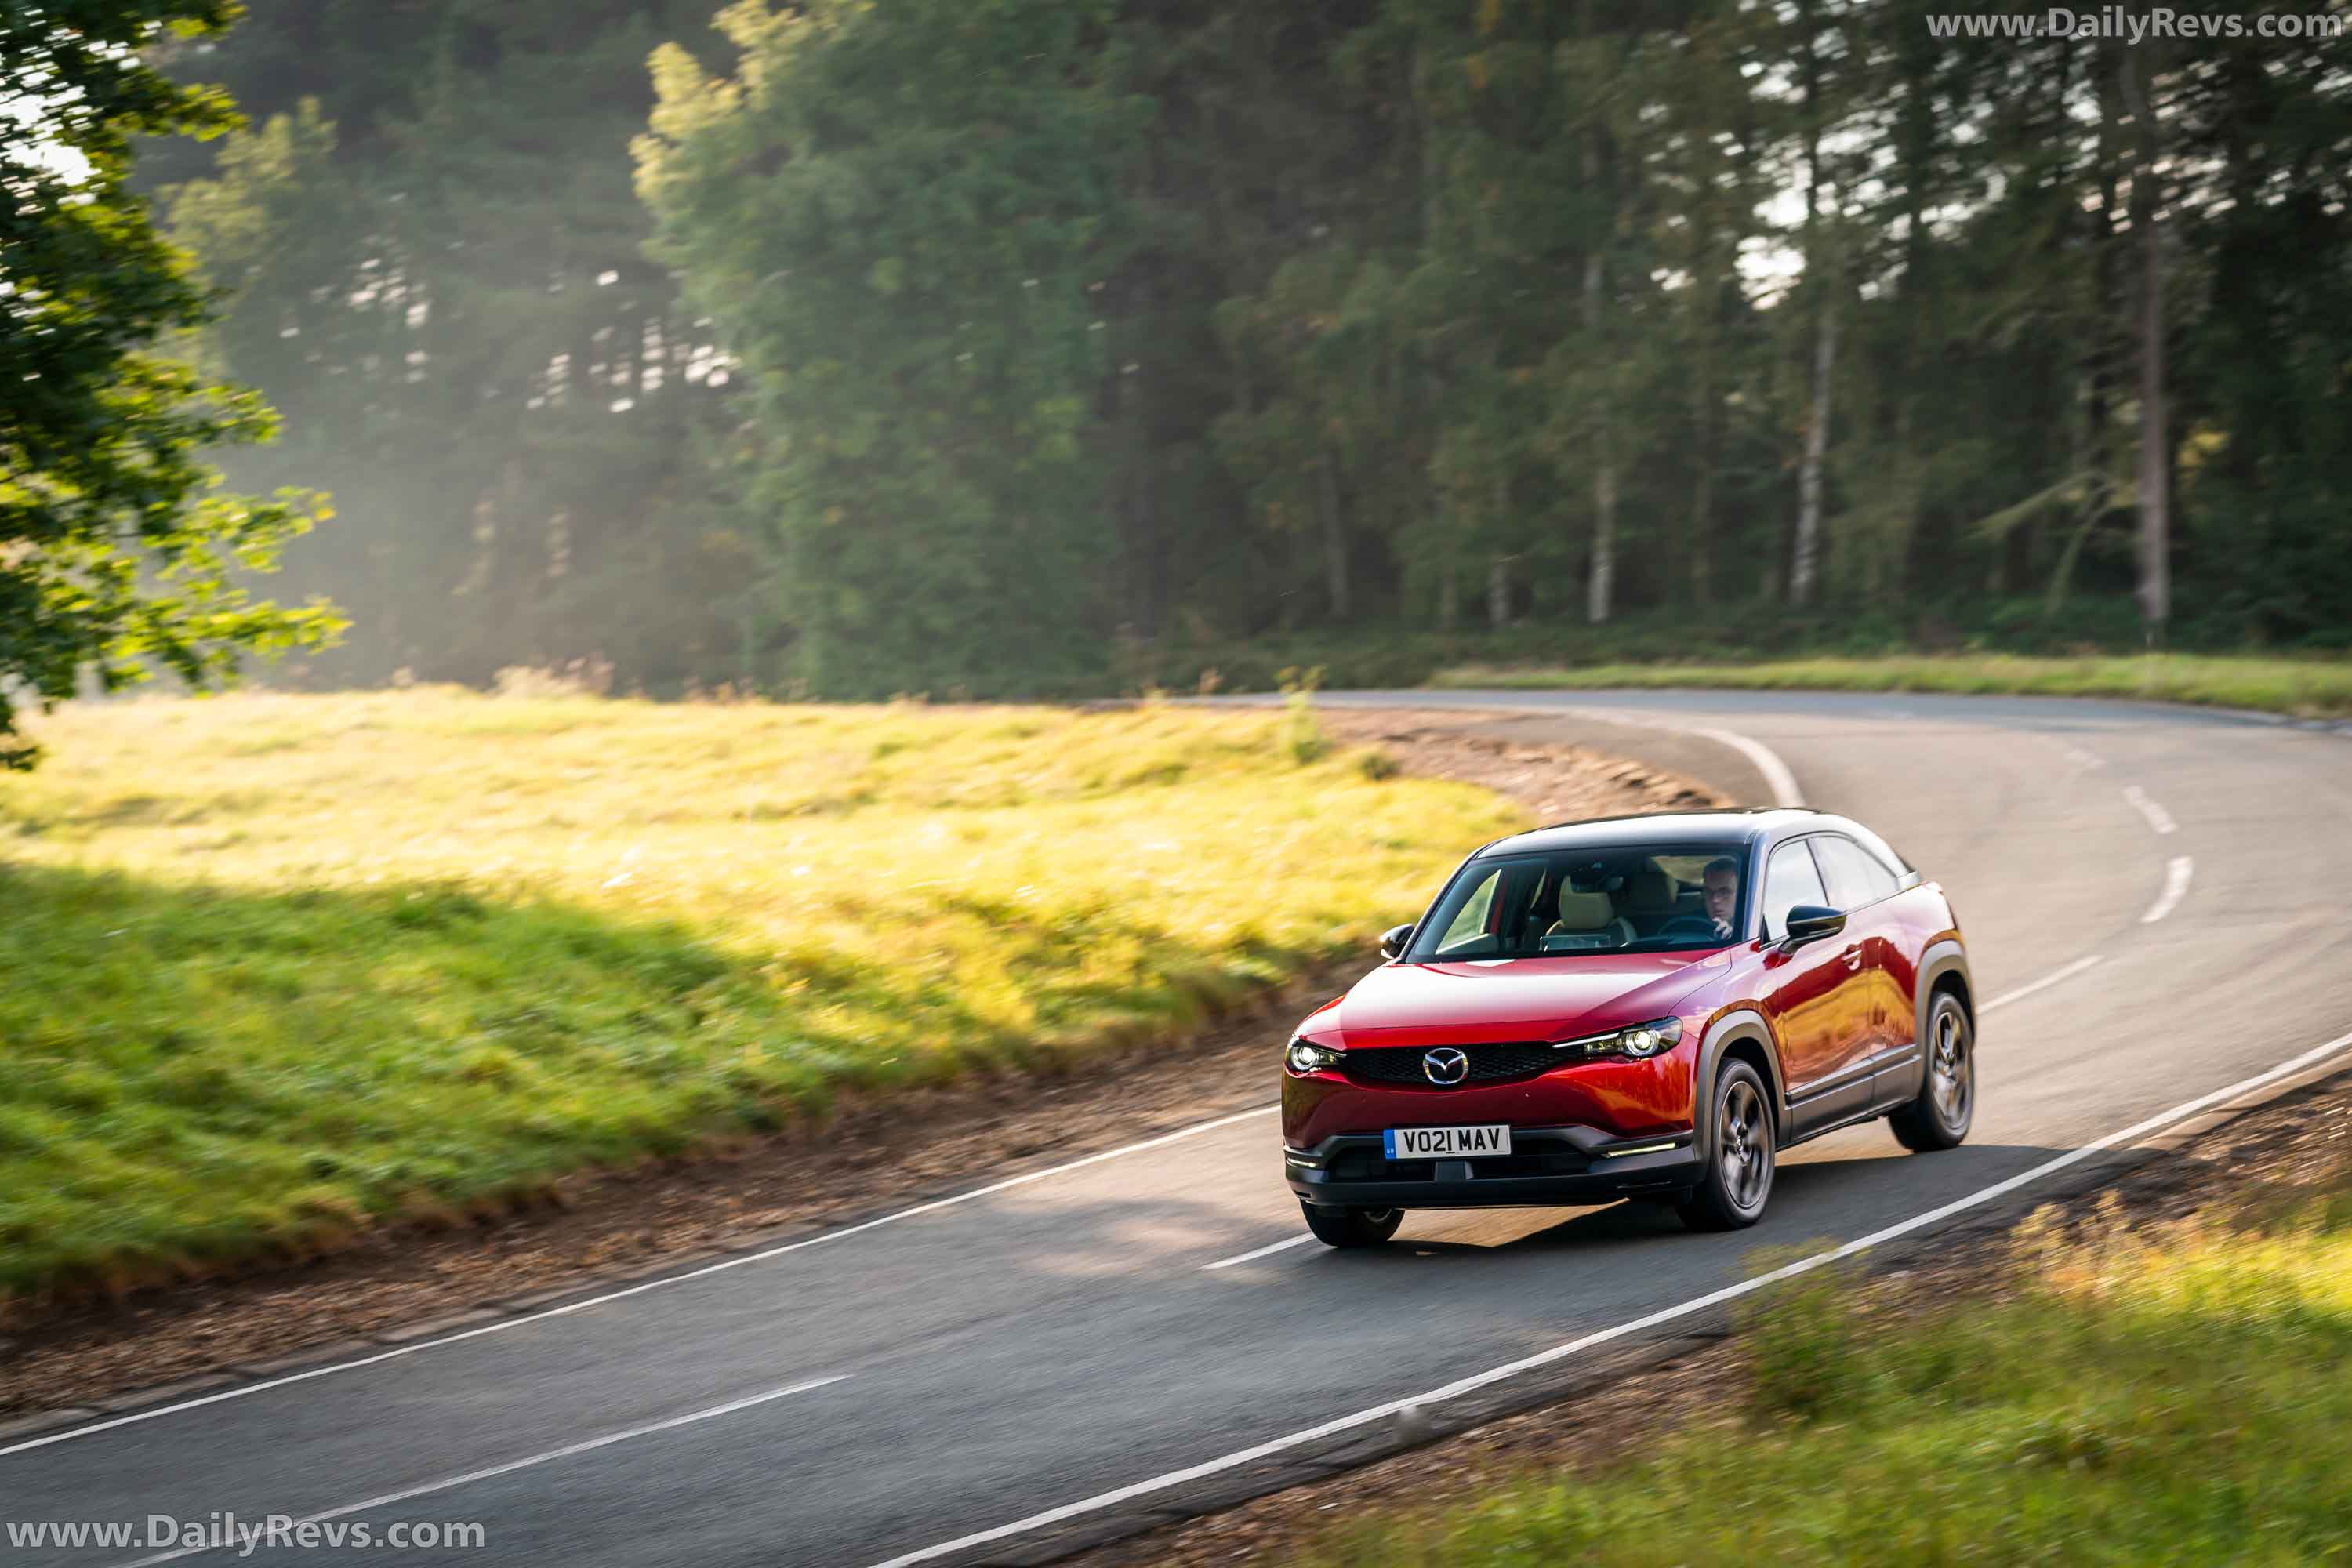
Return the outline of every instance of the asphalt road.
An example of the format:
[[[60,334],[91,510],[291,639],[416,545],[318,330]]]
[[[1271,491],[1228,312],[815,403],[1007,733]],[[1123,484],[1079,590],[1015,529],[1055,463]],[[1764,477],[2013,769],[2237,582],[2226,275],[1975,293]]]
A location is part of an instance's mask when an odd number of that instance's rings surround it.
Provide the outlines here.
[[[1408,694],[1326,699],[1554,708],[1559,716],[1514,721],[1567,740],[1594,736],[1589,714],[1612,715],[1616,744],[1652,721],[1736,732],[1784,759],[1807,803],[1866,819],[1951,894],[1970,942],[1980,1005],[1979,1114],[1969,1144],[1946,1155],[1906,1156],[1880,1124],[1848,1130],[1789,1154],[1765,1223],[1740,1236],[1698,1237],[1637,1207],[1412,1215],[1397,1246],[1372,1257],[1280,1245],[1302,1236],[1270,1111],[708,1275],[381,1361],[28,1447],[0,1442],[0,1521],[331,1518],[383,1530],[395,1521],[480,1524],[482,1547],[358,1553],[261,1549],[248,1560],[868,1565],[922,1552],[1400,1400],[1705,1295],[1740,1279],[1752,1247],[1869,1235],[2298,1055],[2352,1029],[2352,967],[2341,957],[2352,866],[2352,742],[2248,717],[2102,702],[1811,694]],[[1685,738],[1655,740],[1662,760],[1768,788],[1757,760]],[[9,1563],[127,1563],[145,1550],[17,1548]],[[961,1561],[1018,1549],[1017,1535],[946,1553]],[[181,1561],[233,1563],[236,1551],[204,1551]]]

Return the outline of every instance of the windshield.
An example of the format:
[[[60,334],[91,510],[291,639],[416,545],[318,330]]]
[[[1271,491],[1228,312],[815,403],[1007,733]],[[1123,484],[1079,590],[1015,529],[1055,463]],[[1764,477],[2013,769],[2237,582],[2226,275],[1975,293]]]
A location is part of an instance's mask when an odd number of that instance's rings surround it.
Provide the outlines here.
[[[1746,847],[1737,841],[1668,843],[1582,848],[1475,860],[1458,875],[1412,942],[1408,962],[1508,959],[1603,952],[1668,952],[1718,948],[1740,935],[1748,875]]]

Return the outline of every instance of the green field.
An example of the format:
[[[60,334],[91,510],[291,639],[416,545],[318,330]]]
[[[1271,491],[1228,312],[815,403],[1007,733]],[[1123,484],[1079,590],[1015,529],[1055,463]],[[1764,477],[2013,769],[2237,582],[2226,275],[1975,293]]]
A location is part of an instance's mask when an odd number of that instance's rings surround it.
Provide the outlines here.
[[[2189,1225],[2146,1237],[2110,1229],[2090,1242],[2021,1247],[2013,1289],[1995,1299],[1964,1297],[1913,1317],[1869,1311],[1843,1280],[1816,1273],[1757,1314],[1753,1377],[1727,1379],[1717,1421],[1674,1433],[1629,1431],[1622,1463],[1601,1462],[1567,1477],[1529,1474],[1477,1506],[1433,1515],[1384,1512],[1323,1537],[1299,1561],[1361,1568],[1478,1564],[1843,1563],[1930,1568],[1945,1564],[2312,1563],[2352,1555],[2352,1193],[2255,1231]]]
[[[1459,665],[1438,671],[1429,684],[1448,688],[1533,689],[1673,687],[1932,691],[2120,698],[2242,708],[2302,717],[2352,718],[2352,660],[2189,655],[2059,658],[1979,655],[1800,658],[1741,664],[1688,663],[1604,663],[1575,667]]]
[[[249,696],[64,710],[34,729],[47,755],[38,773],[0,780],[0,1292],[131,1283],[334,1241],[383,1216],[444,1214],[532,1192],[561,1173],[778,1125],[835,1097],[1169,1037],[1409,917],[1465,846],[1523,825],[1515,808],[1481,789],[1373,774],[1360,754],[1316,754],[1281,713],[855,708],[500,700],[423,689],[343,697]]]

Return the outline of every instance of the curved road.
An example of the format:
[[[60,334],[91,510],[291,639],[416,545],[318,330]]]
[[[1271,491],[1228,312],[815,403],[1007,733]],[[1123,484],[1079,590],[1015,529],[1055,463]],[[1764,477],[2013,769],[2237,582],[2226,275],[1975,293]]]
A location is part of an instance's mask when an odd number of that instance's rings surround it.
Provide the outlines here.
[[[1792,1151],[1763,1226],[1735,1237],[1696,1237],[1643,1208],[1416,1215],[1386,1253],[1340,1256],[1304,1245],[1266,1107],[984,1193],[565,1310],[393,1352],[373,1362],[13,1442],[0,1438],[0,1521],[262,1520],[272,1513],[383,1530],[394,1521],[480,1523],[481,1548],[372,1553],[380,1561],[872,1564],[902,1561],[1029,1561],[1040,1528],[1084,1528],[1170,1506],[1181,1474],[1248,1492],[1259,1469],[1379,1433],[1390,1405],[1444,1390],[1479,1398],[1650,1334],[1688,1330],[1755,1247],[1933,1230],[1933,1212],[2299,1057],[2315,1066],[2351,1048],[2352,966],[2340,959],[2352,866],[2352,749],[2343,738],[2239,715],[2104,702],[1831,694],[1332,694],[1326,700],[1549,710],[1514,727],[1590,739],[1595,720],[1728,731],[1784,758],[1808,804],[1863,817],[1951,892],[1970,942],[1979,1002],[1979,1106],[1971,1142],[1951,1154],[1909,1157],[1874,1123]],[[135,1546],[16,1549],[10,1562],[117,1563],[153,1559]],[[1755,750],[1714,752],[1717,774],[1761,782]],[[1643,748],[1692,768],[1687,736]],[[2026,1205],[2053,1182],[2037,1175],[1999,1201]],[[235,1550],[196,1550],[178,1561],[233,1563]],[[251,1560],[320,1558],[263,1547]]]

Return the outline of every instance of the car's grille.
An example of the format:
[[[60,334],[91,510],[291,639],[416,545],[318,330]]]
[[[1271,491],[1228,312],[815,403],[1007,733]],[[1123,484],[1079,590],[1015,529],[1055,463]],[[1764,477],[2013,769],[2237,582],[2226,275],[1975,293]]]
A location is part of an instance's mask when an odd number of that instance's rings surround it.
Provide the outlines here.
[[[1339,1069],[1352,1081],[1371,1085],[1422,1088],[1483,1086],[1525,1079],[1566,1065],[1567,1058],[1551,1045],[1536,1042],[1475,1045],[1457,1047],[1468,1057],[1468,1071],[1459,1085],[1441,1086],[1433,1083],[1424,1071],[1424,1058],[1433,1047],[1381,1047],[1349,1050]]]

